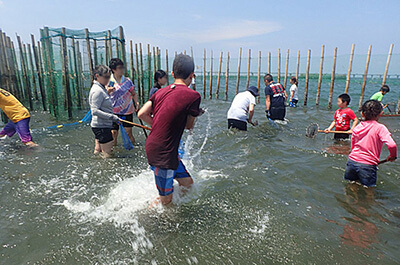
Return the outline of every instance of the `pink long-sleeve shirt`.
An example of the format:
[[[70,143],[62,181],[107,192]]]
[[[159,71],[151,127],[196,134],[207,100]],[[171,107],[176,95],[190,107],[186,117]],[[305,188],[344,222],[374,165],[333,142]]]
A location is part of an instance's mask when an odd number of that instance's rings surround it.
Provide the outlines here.
[[[351,144],[351,152],[349,156],[349,159],[360,163],[372,165],[376,165],[378,164],[383,144],[384,143],[386,144],[389,150],[391,157],[397,157],[397,148],[396,144],[391,136],[391,134],[385,125],[381,124],[374,120],[368,120],[362,122],[353,130]]]

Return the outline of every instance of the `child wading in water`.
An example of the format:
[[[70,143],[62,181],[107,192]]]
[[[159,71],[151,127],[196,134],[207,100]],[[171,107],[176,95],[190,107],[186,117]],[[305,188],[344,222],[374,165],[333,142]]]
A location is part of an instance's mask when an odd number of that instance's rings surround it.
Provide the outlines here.
[[[352,110],[348,106],[351,100],[349,94],[342,94],[338,96],[337,104],[339,108],[334,115],[334,119],[329,127],[324,130],[327,134],[334,126],[336,131],[343,131],[343,133],[335,133],[334,139],[347,139],[352,132],[352,131],[358,123],[358,119]],[[351,119],[353,122],[353,124],[350,129],[350,123]]]
[[[362,115],[365,120],[353,130],[351,145],[351,152],[348,160],[344,178],[350,181],[356,181],[367,187],[372,187],[376,186],[377,174],[377,167],[383,144],[384,142],[386,144],[389,150],[390,154],[387,158],[387,161],[394,161],[397,157],[397,147],[389,131],[385,125],[378,123],[378,119],[382,113],[382,105],[377,100],[369,100],[362,105]]]
[[[297,77],[292,76],[290,79],[290,84],[292,84],[292,86],[290,88],[290,97],[289,101],[290,107],[296,107],[298,102],[298,82],[296,78]]]
[[[372,95],[370,99],[372,100],[376,100],[380,102],[383,100],[383,96],[389,92],[390,90],[388,85],[383,85],[380,90],[380,91],[377,92],[373,95]]]

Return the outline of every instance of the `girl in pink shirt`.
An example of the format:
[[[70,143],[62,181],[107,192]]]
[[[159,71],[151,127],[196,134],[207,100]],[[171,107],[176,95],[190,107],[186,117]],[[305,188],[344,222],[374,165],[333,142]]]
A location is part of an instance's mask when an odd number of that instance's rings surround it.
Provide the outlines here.
[[[348,160],[344,178],[350,181],[356,181],[367,187],[372,187],[376,186],[377,172],[377,167],[383,144],[384,142],[386,144],[389,150],[390,154],[386,160],[389,161],[394,161],[397,157],[397,147],[389,131],[385,125],[378,123],[378,120],[383,111],[380,102],[373,100],[369,100],[362,105],[362,115],[365,120],[362,122],[353,130],[351,142],[351,152]]]

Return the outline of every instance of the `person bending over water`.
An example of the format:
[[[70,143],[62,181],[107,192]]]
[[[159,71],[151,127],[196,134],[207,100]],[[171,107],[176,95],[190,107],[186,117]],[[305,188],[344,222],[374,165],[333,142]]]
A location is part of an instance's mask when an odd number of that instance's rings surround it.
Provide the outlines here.
[[[252,86],[248,88],[248,90],[237,94],[232,102],[231,106],[227,114],[228,124],[228,129],[235,128],[240,130],[247,131],[247,122],[255,126],[259,123],[257,121],[253,122],[252,120],[254,113],[254,109],[256,105],[256,98],[259,94],[258,91],[258,87]]]
[[[109,95],[110,93],[113,109],[113,113],[119,116],[119,118],[124,119],[128,121],[133,122],[133,113],[138,111],[139,107],[139,103],[137,94],[136,94],[134,85],[130,79],[124,76],[125,68],[123,61],[118,58],[114,58],[110,60],[109,66],[112,72],[109,84]],[[125,129],[129,137],[129,138],[133,145],[135,143],[135,139],[132,133],[132,129],[133,125],[126,123],[121,124]],[[114,145],[117,145],[118,132],[119,128],[119,124],[114,122],[113,126],[112,133],[114,141]]]
[[[113,88],[108,88],[107,84],[108,84],[111,76],[111,72],[110,68],[104,65],[98,65],[94,71],[94,79],[89,95],[89,103],[92,115],[91,127],[95,137],[95,148],[94,153],[96,154],[100,153],[104,157],[108,157],[112,155],[113,141],[112,131],[113,122],[118,122],[119,118],[117,115],[113,114],[113,109],[111,100],[107,90],[113,90]]]
[[[178,181],[179,185],[188,188],[193,184],[193,180],[178,157],[178,153],[179,143],[183,133],[184,129],[193,129],[196,117],[202,114],[200,107],[201,98],[199,93],[188,88],[194,74],[194,64],[193,59],[189,56],[180,54],[174,58],[172,75],[175,80],[175,83],[160,90],[149,99],[138,112],[138,117],[153,127],[146,141],[145,147],[147,158],[155,177],[156,186],[160,196],[155,203],[161,202],[164,206],[172,201],[173,187],[174,178]]]
[[[5,90],[0,88],[0,108],[4,113],[10,120],[2,130],[0,133],[0,138],[5,136],[12,137],[16,133],[18,134],[22,142],[27,146],[33,147],[38,146],[32,140],[29,127],[30,118],[30,114],[28,110],[9,92]]]

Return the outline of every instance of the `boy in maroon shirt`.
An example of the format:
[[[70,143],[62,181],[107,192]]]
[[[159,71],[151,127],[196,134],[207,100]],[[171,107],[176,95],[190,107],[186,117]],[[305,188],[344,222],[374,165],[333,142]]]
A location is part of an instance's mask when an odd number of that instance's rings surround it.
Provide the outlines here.
[[[324,130],[327,134],[334,126],[336,131],[343,131],[343,133],[335,133],[334,139],[347,139],[352,132],[352,131],[358,123],[358,119],[355,114],[348,106],[351,99],[349,95],[344,93],[344,94],[339,95],[337,102],[339,108],[334,115],[334,119],[329,127]],[[350,121],[354,121],[351,127],[350,129]]]
[[[200,107],[201,98],[199,93],[188,88],[194,75],[194,62],[190,56],[180,54],[174,58],[172,75],[176,81],[173,84],[160,90],[151,97],[143,106],[138,113],[138,117],[153,127],[146,141],[145,147],[149,165],[154,172],[156,184],[160,197],[161,203],[165,205],[172,201],[173,185],[173,180],[176,179],[180,185],[188,188],[193,184],[193,180],[180,160],[178,156],[179,143],[183,133],[184,129],[193,129],[196,117],[203,113]]]

